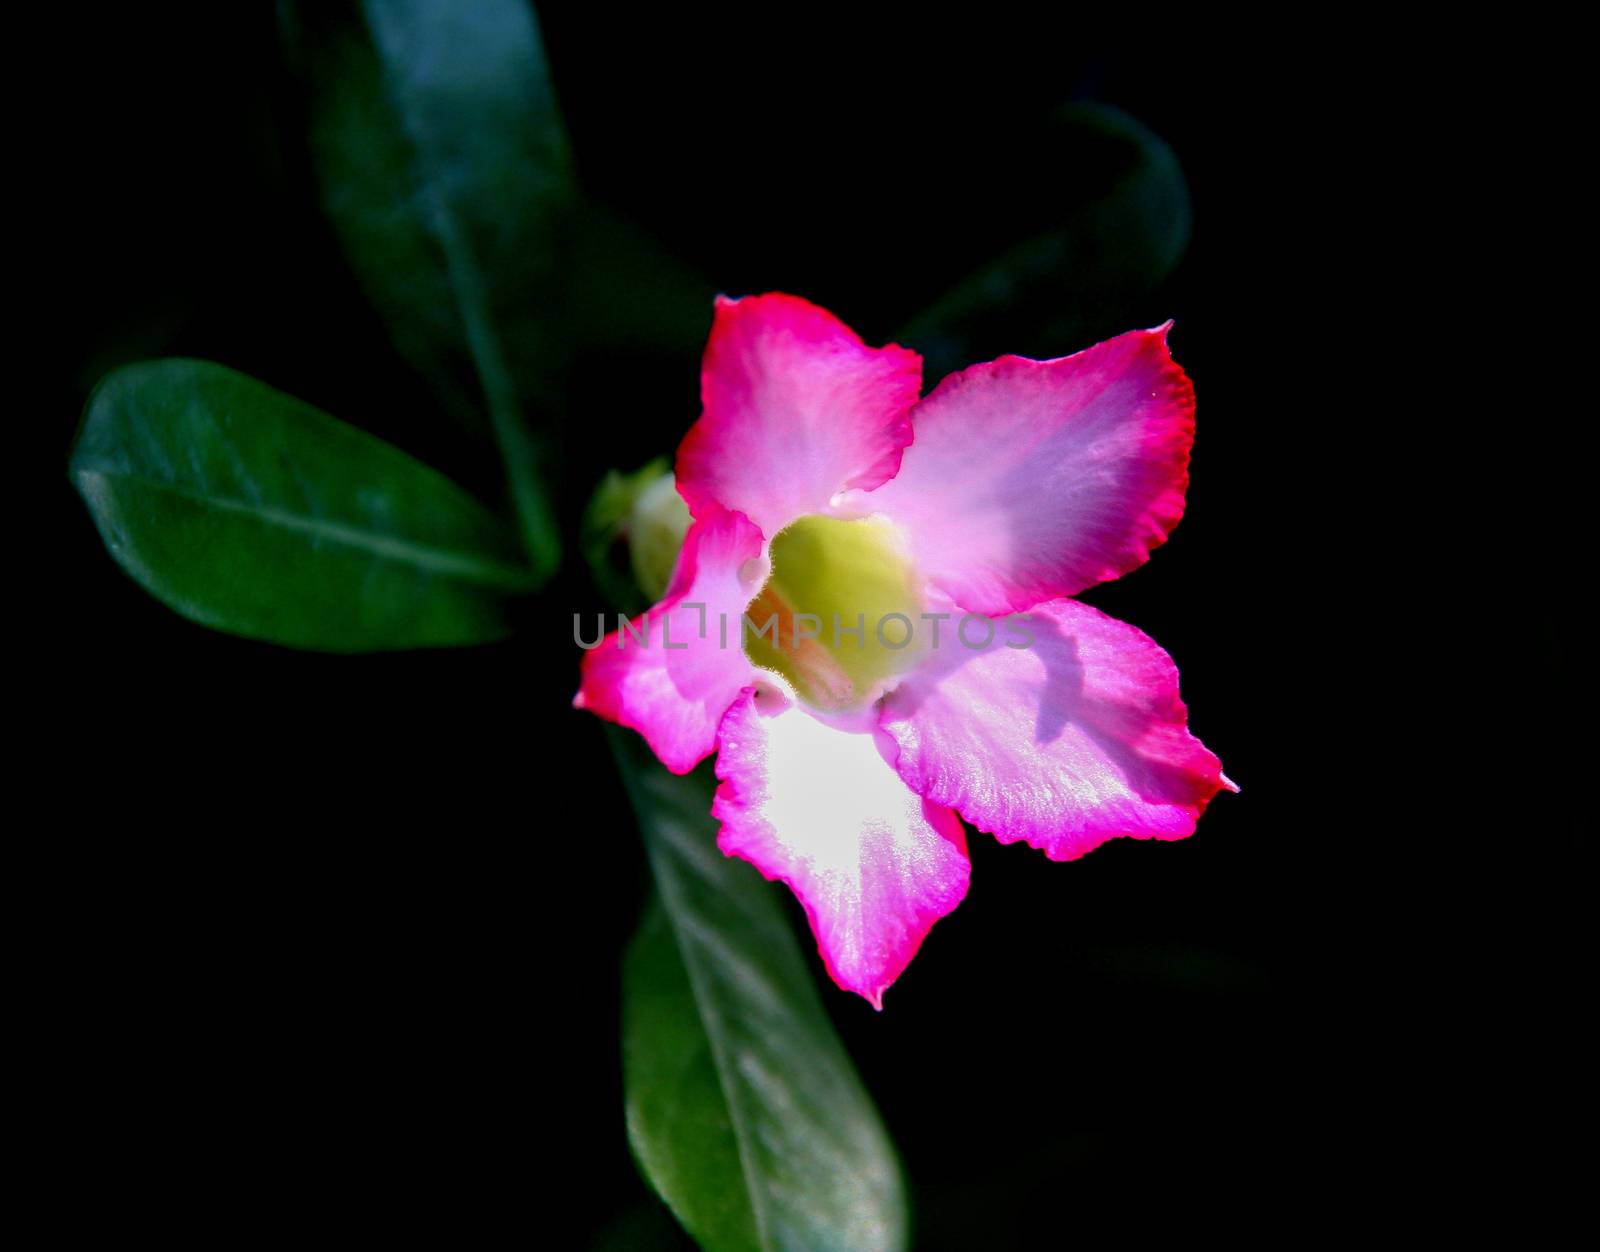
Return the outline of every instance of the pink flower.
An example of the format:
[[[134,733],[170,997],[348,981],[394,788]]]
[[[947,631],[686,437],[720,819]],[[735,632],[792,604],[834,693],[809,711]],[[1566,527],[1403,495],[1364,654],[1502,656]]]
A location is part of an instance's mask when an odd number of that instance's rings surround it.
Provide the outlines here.
[[[719,299],[702,369],[702,414],[677,451],[677,485],[694,518],[663,600],[585,656],[577,705],[642,733],[667,768],[683,774],[716,750],[718,846],[795,890],[833,980],[881,1008],[881,995],[907,965],[930,929],[966,895],[970,870],[961,818],[1007,843],[1022,839],[1055,860],[1075,859],[1112,837],[1182,839],[1227,780],[1216,757],[1188,732],[1175,664],[1142,632],[1067,597],[1140,566],[1182,516],[1193,430],[1193,388],[1166,348],[1167,327],[1127,333],[1074,355],[1043,362],[1008,356],[952,374],[921,399],[921,357],[896,345],[873,349],[827,311],[790,295]],[[751,631],[777,618],[780,647]]]

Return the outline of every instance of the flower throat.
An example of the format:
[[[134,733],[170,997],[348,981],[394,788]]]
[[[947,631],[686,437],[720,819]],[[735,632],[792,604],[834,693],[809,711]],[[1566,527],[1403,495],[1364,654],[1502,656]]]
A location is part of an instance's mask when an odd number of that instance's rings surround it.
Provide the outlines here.
[[[921,609],[920,590],[892,525],[881,518],[841,519],[816,515],[801,518],[776,535],[771,545],[772,574],[745,610],[744,647],[753,663],[783,675],[804,702],[826,711],[860,708],[881,693],[885,682],[907,669],[918,650],[913,625]]]

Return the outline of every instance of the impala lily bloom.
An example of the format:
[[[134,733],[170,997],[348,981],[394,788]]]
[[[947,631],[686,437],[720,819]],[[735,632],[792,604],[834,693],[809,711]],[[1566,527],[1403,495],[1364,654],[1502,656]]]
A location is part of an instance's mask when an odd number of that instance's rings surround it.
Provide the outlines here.
[[[961,818],[1007,843],[1023,840],[1057,860],[1075,859],[1113,836],[1174,839],[1190,834],[1207,802],[1229,783],[1216,757],[1188,732],[1173,661],[1142,632],[1067,597],[1140,566],[1181,517],[1193,429],[1193,389],[1166,349],[1167,327],[1124,334],[1075,355],[1043,362],[1008,356],[955,373],[921,399],[921,357],[899,346],[871,348],[829,312],[788,294],[719,300],[702,370],[702,413],[677,452],[677,486],[694,517],[663,600],[585,656],[577,705],[642,733],[667,767],[682,774],[716,750],[718,846],[795,890],[832,978],[877,1006],[935,922],[966,895],[970,870]],[[745,615],[756,628],[775,615],[783,632],[775,642],[739,628]],[[801,631],[803,618],[833,629]]]

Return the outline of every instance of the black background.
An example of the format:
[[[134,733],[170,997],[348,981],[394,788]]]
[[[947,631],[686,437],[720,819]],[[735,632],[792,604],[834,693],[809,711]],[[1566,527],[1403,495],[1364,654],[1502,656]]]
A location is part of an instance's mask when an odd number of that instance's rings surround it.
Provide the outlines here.
[[[1411,798],[1366,789],[1395,739],[1418,733],[1349,680],[1373,646],[1348,595],[1362,574],[1365,505],[1384,488],[1345,436],[1355,418],[1333,392],[1384,297],[1341,268],[1382,171],[1328,88],[1363,71],[1334,46],[1203,23],[1111,28],[984,7],[959,17],[809,15],[758,26],[746,17],[558,9],[541,20],[584,185],[732,293],[787,289],[822,303],[876,343],[951,281],[1041,220],[1072,177],[1028,141],[1050,105],[1087,98],[1120,105],[1172,144],[1191,183],[1196,226],[1187,258],[1131,325],[1176,318],[1171,347],[1197,387],[1198,433],[1186,519],[1146,568],[1085,598],[1153,635],[1179,662],[1192,725],[1244,790],[1217,799],[1193,838],[1175,845],[1118,841],[1071,865],[973,836],[973,886],[876,1012],[828,986],[825,999],[906,1157],[921,1248],[1027,1247],[1110,1231],[1122,1237],[1337,1217],[1339,1191],[1380,1185],[1370,1158],[1420,1125],[1396,1051],[1433,986],[1431,956],[1394,922],[1396,849],[1420,838]],[[467,652],[351,658],[298,654],[210,633],[170,614],[117,571],[64,478],[53,515],[70,582],[53,604],[73,782],[51,944],[69,957],[75,1027],[64,1039],[120,1211],[203,1231],[548,1232],[557,1246],[672,1246],[676,1235],[634,1170],[624,1139],[617,1044],[617,964],[646,888],[640,847],[597,722],[567,707],[578,680],[569,614],[600,607],[574,553],[514,643]],[[227,12],[104,15],[78,38],[73,109],[59,123],[71,309],[51,412],[63,460],[88,387],[119,361],[173,353],[217,359],[381,433],[490,496],[498,480],[485,452],[436,424],[318,216],[269,10],[226,5]],[[569,529],[598,476],[671,449],[697,413],[697,359],[603,360],[566,422],[562,512]]]

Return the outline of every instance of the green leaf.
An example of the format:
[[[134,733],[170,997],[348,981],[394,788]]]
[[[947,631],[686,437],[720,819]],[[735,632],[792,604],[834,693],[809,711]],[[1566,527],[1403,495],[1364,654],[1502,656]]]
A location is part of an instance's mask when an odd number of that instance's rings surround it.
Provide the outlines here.
[[[507,594],[531,590],[533,576],[521,563],[517,542],[483,506],[448,479],[392,446],[244,375],[209,362],[171,358],[124,366],[105,377],[90,397],[68,468],[113,558],[153,595],[186,617],[219,630],[302,648],[347,652],[474,644],[506,634],[502,605]]]
[[[1181,260],[1192,228],[1188,188],[1174,153],[1159,137],[1119,110],[1094,103],[1066,106],[1055,115],[1050,161],[1061,173],[1060,225],[1010,248],[959,283],[902,328],[896,338],[924,353],[930,378],[1008,352],[1044,357],[1064,355],[1132,327],[1131,317]]]
[[[359,280],[391,329],[395,343],[452,411],[469,419],[483,411],[504,459],[522,537],[536,573],[546,578],[560,562],[559,534],[543,484],[554,481],[547,439],[530,434],[529,415],[557,408],[566,329],[559,294],[565,220],[575,193],[568,147],[532,9],[524,0],[371,0],[356,7],[323,3],[284,5],[284,31],[309,88],[309,148],[327,212]]]
[[[694,269],[674,257],[644,231],[600,204],[585,200],[572,219],[564,249],[565,266],[564,299],[570,339],[611,354],[623,347],[699,358],[711,326],[715,287]]]
[[[828,1019],[775,889],[749,865],[720,854],[709,812],[714,781],[708,769],[679,778],[660,768],[635,735],[612,729],[611,738],[645,841],[658,893],[627,953],[623,981],[623,1052],[628,1134],[644,1174],[695,1239],[712,1252],[737,1249],[888,1249],[906,1246],[908,1219],[899,1164],[888,1134]]]

